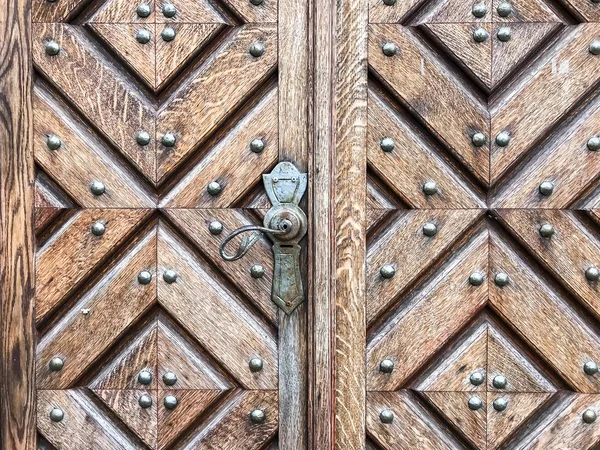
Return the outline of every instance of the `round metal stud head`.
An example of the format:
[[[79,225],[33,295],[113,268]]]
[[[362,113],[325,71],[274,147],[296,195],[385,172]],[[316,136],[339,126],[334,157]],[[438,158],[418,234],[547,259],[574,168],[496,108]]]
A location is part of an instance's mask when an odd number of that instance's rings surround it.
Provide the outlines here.
[[[600,149],[600,138],[598,137],[593,137],[589,139],[587,143],[587,148],[591,151],[599,151]]]
[[[222,189],[221,185],[217,182],[213,181],[208,184],[207,188],[207,192],[211,195],[215,196],[221,193]]]
[[[589,48],[589,52],[593,55],[600,55],[600,40],[595,40],[590,44]]]
[[[135,37],[137,42],[141,44],[147,44],[151,39],[151,35],[149,31],[145,29],[139,29],[136,33]]]
[[[584,364],[583,369],[586,375],[594,375],[598,373],[599,369],[597,363],[594,361],[589,361]]]
[[[162,30],[161,35],[161,39],[162,37],[163,41],[168,42],[172,41],[175,38],[176,34],[176,30],[171,27],[166,27]]]
[[[91,229],[92,234],[96,236],[102,236],[105,232],[106,229],[105,226],[102,222],[99,221],[92,224]]]
[[[479,386],[480,385],[484,382],[485,378],[484,374],[480,372],[475,372],[473,373],[472,373],[469,379],[470,383],[475,386]]]
[[[505,273],[500,273],[496,274],[494,278],[494,281],[497,286],[503,287],[508,285],[510,281],[509,276]]]
[[[390,264],[384,264],[380,269],[380,273],[381,277],[385,279],[389,279],[393,277],[395,274],[395,267]]]
[[[46,142],[48,149],[52,150],[56,150],[58,149],[62,146],[62,142],[60,138],[53,134],[51,134],[47,136]]]
[[[595,422],[597,418],[597,414],[594,410],[590,409],[586,409],[582,415],[582,419],[584,423],[590,424]]]
[[[172,410],[176,408],[178,404],[178,400],[175,396],[169,395],[164,398],[163,403],[166,409]]]
[[[585,274],[586,278],[590,281],[596,281],[600,280],[600,271],[596,266],[592,266],[588,268],[587,268],[585,272]]]
[[[143,285],[146,285],[150,283],[152,279],[152,273],[148,271],[144,270],[139,273],[137,278],[139,283]]]
[[[478,396],[471,396],[468,401],[468,408],[474,411],[479,409],[483,406],[483,402],[481,398]]]
[[[394,412],[388,409],[381,411],[379,418],[380,417],[381,422],[385,424],[389,424],[393,422],[394,418]]]
[[[252,358],[249,362],[249,367],[252,373],[253,372],[260,372],[263,368],[263,363],[262,359],[258,358]]]
[[[250,150],[255,153],[260,153],[264,150],[265,146],[264,141],[261,139],[255,139],[251,141],[250,146]]]
[[[49,415],[50,419],[54,422],[61,422],[64,418],[64,412],[59,408],[56,408],[56,407],[51,410]]]
[[[383,3],[388,6],[392,6],[396,4],[396,0],[383,0]]]
[[[511,31],[509,27],[501,27],[497,32],[497,37],[499,41],[504,42],[508,42],[511,38]]]
[[[144,394],[139,397],[138,402],[139,406],[143,408],[147,408],[151,407],[153,402],[152,397],[148,396],[150,395]]]
[[[493,402],[493,407],[496,411],[500,412],[505,410],[508,406],[508,401],[507,399],[503,397],[498,397],[500,398],[496,398]]]
[[[483,146],[487,143],[487,139],[485,135],[482,132],[478,132],[474,134],[473,135],[471,139],[472,143],[475,147],[479,147]]]
[[[553,193],[554,189],[554,183],[549,181],[545,181],[540,184],[539,189],[540,194],[544,195],[545,196],[549,196]]]
[[[137,379],[140,384],[145,385],[150,385],[152,382],[153,377],[151,372],[147,370],[142,370],[138,375]]]
[[[397,46],[393,43],[391,42],[387,42],[382,45],[382,51],[385,56],[391,57],[396,55],[398,50]]]
[[[473,272],[469,277],[469,283],[474,286],[479,286],[483,284],[484,279],[484,275],[480,272]]]
[[[512,12],[512,6],[507,2],[501,2],[497,7],[497,12],[500,17],[508,17]]]
[[[249,0],[249,2],[253,5],[258,6],[262,4],[263,4],[264,0]]]
[[[393,151],[395,147],[395,143],[392,138],[386,137],[384,137],[380,142],[380,148],[385,152],[391,152]]]
[[[256,264],[251,267],[250,272],[251,276],[256,279],[261,278],[262,278],[265,272],[265,270],[263,266],[258,264]]]
[[[250,414],[250,419],[252,423],[257,424],[261,424],[265,422],[266,416],[263,410],[257,409],[253,410]]]
[[[389,359],[385,359],[381,361],[379,368],[382,373],[390,373],[393,371],[394,367],[394,362]]]
[[[171,284],[175,282],[177,278],[177,272],[171,269],[168,269],[164,271],[163,275],[163,279],[166,283]]]
[[[50,56],[55,56],[56,54],[57,56],[60,51],[60,46],[57,42],[53,40],[50,40],[46,42],[45,47],[45,53]]]
[[[489,33],[484,28],[480,27],[479,27],[473,31],[472,36],[475,42],[481,43],[486,41],[489,37]]]
[[[172,147],[175,145],[176,141],[176,137],[173,133],[169,132],[167,132],[162,136],[161,140],[161,144],[166,147]]]
[[[436,183],[432,181],[428,181],[423,184],[422,190],[424,194],[429,196],[434,195],[438,193],[438,188]]]
[[[496,137],[495,141],[497,145],[501,147],[505,147],[509,145],[510,140],[510,136],[509,133],[505,132],[500,132]]]
[[[149,144],[151,140],[151,138],[148,132],[141,130],[143,131],[139,131],[136,135],[136,143],[141,146],[145,146]]]
[[[137,6],[136,10],[136,14],[141,18],[147,18],[151,13],[151,9],[149,4],[145,3],[142,3]]]
[[[97,196],[99,196],[105,193],[105,186],[101,181],[95,180],[90,184],[90,189],[91,193]]]
[[[177,381],[177,377],[175,373],[171,372],[166,372],[162,377],[163,383],[168,386],[173,386]]]
[[[249,53],[254,57],[258,57],[262,56],[265,52],[266,49],[264,44],[260,42],[254,42],[256,43],[251,44],[249,48]]]
[[[177,13],[177,9],[176,8],[173,4],[167,3],[165,4],[164,4],[162,8],[162,12],[165,17],[170,18],[174,17]]]
[[[424,235],[428,237],[432,237],[436,235],[438,230],[437,229],[437,225],[431,222],[427,222],[423,227],[422,230]]]
[[[507,384],[507,378],[502,375],[499,375],[495,376],[492,382],[493,386],[498,389],[502,389],[506,388]]]
[[[555,234],[555,230],[554,228],[551,224],[547,223],[546,224],[542,224],[539,229],[539,235],[545,238],[549,238],[551,237]]]
[[[483,18],[487,13],[487,7],[484,3],[480,3],[473,6],[472,11],[473,16],[477,18]]]
[[[224,227],[223,226],[221,223],[217,221],[214,221],[209,224],[209,230],[212,235],[218,235],[222,232]]]
[[[60,371],[64,366],[64,361],[62,358],[58,357],[54,357],[50,360],[49,365],[49,369],[52,371]]]

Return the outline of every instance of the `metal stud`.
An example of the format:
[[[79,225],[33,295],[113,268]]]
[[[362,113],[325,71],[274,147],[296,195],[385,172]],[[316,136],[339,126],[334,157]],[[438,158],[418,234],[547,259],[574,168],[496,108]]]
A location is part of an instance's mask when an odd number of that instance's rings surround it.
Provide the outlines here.
[[[261,424],[265,422],[266,416],[263,410],[257,409],[253,410],[250,414],[250,419],[252,423],[257,424]]]
[[[493,407],[496,411],[500,412],[506,410],[506,409],[508,405],[508,399],[507,399],[503,397],[498,397],[500,398],[496,398],[493,402]]]
[[[162,12],[165,17],[170,18],[174,17],[177,13],[177,9],[176,8],[173,4],[167,3],[165,4],[164,4],[162,8]]]
[[[551,224],[547,223],[546,224],[542,224],[539,229],[539,233],[542,237],[546,238],[550,238],[551,237],[555,234],[555,230],[553,226]]]
[[[143,285],[146,285],[150,283],[152,279],[152,273],[146,270],[144,270],[139,273],[137,278],[139,283]]]
[[[178,379],[175,373],[171,372],[166,372],[162,377],[163,383],[168,386],[172,386],[176,383]]]
[[[59,0],[46,0],[47,3],[54,3]]]
[[[221,185],[217,182],[213,181],[209,183],[207,187],[207,191],[210,195],[215,196],[221,193],[222,189]]]
[[[380,269],[380,273],[381,277],[385,279],[389,279],[393,277],[395,274],[395,268],[390,264],[384,264]]]
[[[46,42],[45,47],[45,53],[50,56],[53,56],[58,55],[61,49],[60,45],[55,41],[54,40],[50,40]]]
[[[545,181],[540,184],[539,189],[540,194],[541,194],[545,196],[550,196],[553,192],[555,187],[553,182],[549,181]]]
[[[512,12],[512,6],[507,2],[501,2],[497,7],[497,12],[500,17],[508,17]]]
[[[509,145],[510,139],[510,133],[506,132],[503,131],[497,135],[495,141],[497,145],[501,147],[505,147]]]
[[[475,42],[481,43],[486,41],[489,37],[489,33],[484,28],[480,27],[479,27],[473,31],[472,36]]]
[[[175,282],[178,276],[176,271],[175,271],[171,269],[168,269],[164,271],[163,275],[163,279],[166,283],[171,284]]]
[[[255,6],[259,6],[259,5],[263,4],[264,0],[249,0],[249,2]]]
[[[139,131],[136,135],[136,140],[137,144],[141,146],[145,146],[149,144],[151,140],[149,133],[143,130]]]
[[[175,396],[169,395],[164,398],[163,403],[166,409],[172,410],[176,408],[178,404],[178,400]]]
[[[394,418],[394,414],[391,410],[387,409],[382,411],[381,410],[380,416],[379,416],[382,423],[387,424],[389,424],[393,422]]]
[[[469,379],[471,384],[475,386],[479,386],[480,385],[484,382],[485,378],[484,374],[480,372],[475,372],[473,373],[472,373]]]
[[[137,6],[136,10],[136,14],[140,17],[143,18],[147,18],[151,13],[151,9],[149,4],[145,3],[141,3]]]
[[[163,41],[168,42],[172,41],[175,38],[176,34],[176,30],[171,27],[166,27],[162,30],[161,35],[161,37]]]
[[[597,363],[594,361],[588,361],[584,364],[583,369],[586,375],[594,375],[598,373],[599,369]]]
[[[138,42],[142,44],[146,44],[151,41],[151,36],[149,31],[145,29],[139,29],[136,33],[135,37],[137,41]]]
[[[146,394],[144,394],[139,397],[138,402],[139,406],[145,409],[151,407],[153,402],[151,397]]]
[[[438,189],[437,184],[433,181],[428,181],[423,184],[422,190],[424,194],[429,196],[434,195],[438,193]]]
[[[64,366],[64,361],[62,358],[58,357],[54,357],[50,360],[49,365],[49,369],[52,371],[61,371]]]
[[[262,56],[265,52],[265,46],[263,43],[259,42],[255,42],[250,45],[249,50],[250,55],[254,57],[258,57]]]
[[[147,370],[142,370],[138,375],[138,382],[143,385],[150,385],[152,381],[153,377],[152,373]]]
[[[475,147],[479,147],[483,146],[487,143],[487,139],[485,135],[485,134],[478,132],[474,134],[473,135],[471,139],[472,143]]]
[[[99,196],[105,193],[105,186],[101,181],[95,180],[90,184],[90,189],[91,193],[97,196]]]
[[[493,386],[498,389],[502,389],[506,388],[507,384],[507,378],[502,375],[499,375],[495,376],[492,382]]]
[[[391,373],[394,369],[394,362],[389,359],[385,359],[380,362],[379,369],[382,373]]]
[[[600,40],[595,40],[590,44],[589,48],[589,52],[593,55],[600,55]]]
[[[105,232],[105,226],[102,222],[98,221],[94,223],[93,223],[91,227],[91,231],[93,235],[98,236],[102,236]]]
[[[212,221],[209,225],[209,230],[212,235],[218,235],[222,232],[224,227],[223,226],[220,222],[216,221]]]
[[[162,136],[161,141],[162,145],[166,147],[172,147],[175,145],[176,141],[176,135],[171,132],[167,132]]]
[[[484,275],[480,272],[473,272],[469,277],[469,283],[474,286],[479,286],[483,284],[484,279]]]
[[[386,137],[384,137],[380,142],[380,148],[385,152],[391,152],[393,151],[395,147],[395,143],[392,138]]]
[[[424,235],[428,237],[432,237],[436,235],[438,230],[436,224],[431,222],[428,222],[423,226],[422,231]]]
[[[64,413],[60,408],[54,407],[50,412],[49,416],[52,422],[61,422],[64,418]]]
[[[483,406],[483,402],[481,398],[478,396],[471,396],[468,401],[468,408],[474,411],[479,409]]]
[[[251,267],[250,272],[251,276],[256,279],[261,278],[262,278],[265,272],[265,270],[263,266],[258,264],[256,264]]]
[[[592,4],[593,3],[596,4],[600,3],[600,0],[590,0]]]
[[[497,286],[503,287],[508,285],[510,281],[509,276],[505,273],[502,273],[502,272],[495,275],[494,281]]]
[[[48,149],[53,150],[57,150],[62,146],[62,142],[60,138],[53,134],[51,134],[47,136],[46,142]]]
[[[472,11],[473,16],[477,18],[483,18],[487,13],[487,7],[485,4],[481,3],[473,6]]]
[[[596,281],[600,280],[600,270],[595,266],[590,266],[590,267],[586,269],[585,274],[586,278],[590,281]]]
[[[91,310],[88,308],[84,308],[82,309],[81,310],[81,314],[85,315],[83,316],[88,316],[90,314]]]
[[[591,151],[599,151],[600,149],[600,138],[598,137],[593,137],[589,139],[587,143],[587,148]]]
[[[396,0],[383,0],[383,3],[388,6],[392,6],[396,4]]]
[[[497,37],[499,41],[504,42],[508,42],[511,38],[511,31],[509,27],[501,27],[497,32]]]
[[[252,358],[249,362],[249,367],[251,371],[255,373],[258,372],[262,371],[263,367],[263,363],[262,359],[258,358]]]
[[[265,146],[264,141],[261,139],[255,139],[251,141],[250,146],[250,150],[255,153],[260,153],[264,150]]]
[[[385,56],[390,57],[394,56],[397,54],[398,48],[394,43],[390,42],[387,42],[382,45],[382,51]]]
[[[597,414],[594,410],[590,409],[586,409],[582,415],[582,419],[584,423],[589,424],[593,423],[595,422],[597,418]]]

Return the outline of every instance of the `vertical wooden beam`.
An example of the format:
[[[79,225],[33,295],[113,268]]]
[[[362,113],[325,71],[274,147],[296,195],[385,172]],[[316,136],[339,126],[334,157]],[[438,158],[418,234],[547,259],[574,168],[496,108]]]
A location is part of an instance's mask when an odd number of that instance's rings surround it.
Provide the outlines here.
[[[34,351],[33,304],[34,280],[33,188],[33,166],[31,78],[30,0],[6,0],[0,9],[0,345],[0,448],[14,450],[31,450],[35,448],[36,433],[35,428]]]

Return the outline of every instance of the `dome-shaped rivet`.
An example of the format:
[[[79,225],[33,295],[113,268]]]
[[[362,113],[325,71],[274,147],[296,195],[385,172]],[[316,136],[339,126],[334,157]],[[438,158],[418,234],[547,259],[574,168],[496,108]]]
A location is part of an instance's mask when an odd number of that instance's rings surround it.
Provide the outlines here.
[[[81,310],[81,314],[85,315],[83,316],[88,316],[90,314],[91,310],[88,308],[84,308],[82,309]]]
[[[509,145],[510,139],[510,134],[507,132],[500,132],[496,137],[495,141],[497,145],[501,147],[505,147]]]
[[[390,57],[396,55],[396,54],[398,50],[397,46],[393,43],[391,42],[387,42],[382,45],[382,51],[384,55]]]
[[[171,132],[167,132],[162,136],[161,140],[161,144],[166,147],[172,147],[175,145],[176,141],[176,136]]]
[[[590,0],[592,4],[593,3],[596,4],[600,3],[600,0]]]
[[[47,3],[54,3],[59,0],[46,0]]]
[[[263,410],[257,409],[253,410],[250,414],[250,419],[252,423],[257,424],[261,424],[265,422],[266,416]]]
[[[589,48],[589,52],[594,55],[600,55],[600,40],[595,40],[590,44]]]
[[[383,3],[388,6],[392,6],[396,4],[396,0],[383,0]]]
[[[473,16],[477,18],[483,18],[487,13],[487,7],[484,3],[480,3],[473,6],[472,11]]]
[[[507,2],[501,2],[497,7],[497,12],[500,17],[508,17],[512,12],[512,6]]]
[[[503,397],[498,397],[500,398],[496,398],[493,402],[493,408],[497,411],[505,411],[508,405],[508,401],[507,399]]]
[[[249,48],[249,53],[254,57],[258,57],[262,56],[265,52],[265,46],[263,43],[259,42],[254,42],[256,43],[251,44]]]
[[[93,223],[91,227],[91,232],[96,236],[102,236],[105,232],[105,226],[102,222],[98,221],[94,223]]]
[[[139,406],[143,408],[148,408],[152,406],[153,400],[152,402],[152,397],[146,394],[144,394],[139,397],[138,402]]]
[[[263,4],[264,0],[249,0],[249,2],[255,6],[259,6],[259,5]]]
[[[392,138],[386,137],[384,137],[380,142],[380,148],[385,152],[391,152],[393,151],[395,147],[395,143]]]
[[[138,375],[137,379],[140,384],[145,385],[150,385],[152,381],[153,377],[152,373],[150,371],[146,370],[142,370]]]
[[[478,27],[473,31],[472,36],[475,42],[481,43],[487,40],[489,36],[489,33],[484,28],[480,27]]]
[[[177,9],[176,8],[173,4],[167,3],[165,4],[164,4],[162,8],[162,12],[165,17],[170,18],[174,17],[177,13]]]
[[[543,196],[548,196],[552,194],[554,190],[554,183],[553,183],[549,181],[545,181],[540,184],[539,189],[540,194],[545,195]]]
[[[393,371],[394,367],[394,362],[389,359],[385,359],[380,362],[379,370],[383,373],[390,373]]]
[[[258,264],[256,264],[251,267],[250,271],[251,277],[257,279],[263,277],[265,270],[263,266]]]
[[[61,422],[64,417],[64,413],[60,408],[56,408],[56,407],[51,410],[49,415],[50,419],[54,422]]]
[[[172,41],[175,38],[176,34],[176,30],[171,27],[166,27],[162,30],[161,35],[161,37],[163,41],[168,42]]]
[[[253,372],[260,372],[263,368],[263,363],[262,359],[258,358],[252,358],[249,362],[249,367],[252,373]]]
[[[151,138],[148,132],[141,130],[143,131],[139,131],[136,135],[136,143],[141,146],[145,146],[149,144],[151,140]]]
[[[499,41],[504,42],[508,42],[511,38],[511,31],[509,27],[501,27],[497,32],[497,37]]]
[[[172,410],[176,408],[178,404],[178,400],[175,396],[169,395],[164,398],[163,403],[166,409]]]
[[[428,181],[423,184],[422,189],[422,190],[424,194],[429,196],[434,195],[438,193],[438,188],[436,183],[432,181]]]
[[[487,142],[487,140],[486,135],[480,132],[476,132],[478,133],[474,133],[471,139],[472,143],[475,147],[479,147],[484,146]]]
[[[260,153],[264,150],[265,146],[264,141],[261,139],[255,139],[251,141],[250,146],[250,150],[255,153]]]
[[[171,269],[168,269],[164,271],[163,275],[163,279],[166,283],[171,284],[175,282],[177,278],[177,272]]]
[[[592,266],[588,268],[587,268],[585,272],[585,274],[586,278],[590,281],[598,281],[600,278],[600,271],[596,266]]]
[[[553,226],[548,223],[546,223],[541,225],[539,229],[539,233],[542,237],[546,238],[550,238],[551,237],[555,234],[555,230]]]
[[[494,281],[496,285],[501,287],[506,286],[508,285],[510,281],[509,276],[505,273],[499,273],[495,275],[494,280]]]
[[[144,270],[139,273],[137,278],[139,283],[143,285],[146,285],[150,283],[152,279],[152,273],[146,270]]]
[[[428,222],[423,226],[422,231],[424,235],[428,237],[432,237],[436,235],[438,230],[436,224],[431,222]]]
[[[479,409],[483,406],[483,402],[481,398],[478,396],[471,396],[468,401],[468,408],[474,411]]]
[[[47,135],[46,144],[49,150],[55,150],[59,149],[62,145],[62,143],[61,139],[57,136],[53,134]]]
[[[145,29],[139,29],[136,33],[135,37],[137,41],[138,42],[142,44],[146,44],[151,41],[151,36],[149,31]]]
[[[380,273],[381,277],[385,279],[389,279],[393,277],[395,274],[395,268],[390,264],[384,264],[380,269]]]
[[[393,422],[394,418],[394,414],[391,410],[387,409],[382,411],[381,412],[379,416],[381,421],[381,422],[385,424],[389,424]]]
[[[105,186],[101,181],[95,180],[90,184],[90,189],[91,193],[97,196],[99,196],[105,193]]]
[[[224,228],[222,224],[220,222],[216,221],[212,221],[209,225],[209,230],[212,235],[218,235],[222,232]]]
[[[49,369],[52,371],[60,371],[64,366],[64,361],[62,358],[58,357],[54,357],[50,360],[49,365]]]
[[[584,423],[590,424],[595,422],[597,418],[597,414],[594,410],[590,409],[586,409],[582,415],[582,419]]]
[[[217,182],[213,181],[208,184],[207,188],[207,192],[211,195],[215,196],[221,193],[222,189],[221,185]]]
[[[480,372],[475,372],[473,373],[472,373],[469,379],[470,383],[475,386],[479,386],[480,385],[484,382],[485,378],[484,374]]]
[[[599,151],[600,149],[600,138],[598,137],[593,137],[589,139],[587,143],[587,148],[591,151]]]
[[[483,284],[484,279],[484,275],[480,272],[473,272],[469,277],[469,283],[474,286],[479,286]]]
[[[146,3],[142,3],[137,6],[136,10],[136,14],[141,18],[148,18],[151,13],[151,9],[149,4]]]
[[[593,375],[597,374],[599,369],[598,366],[595,361],[589,361],[584,364],[583,368],[584,372],[588,375]]]
[[[58,54],[59,53],[61,48],[59,44],[55,41],[51,40],[46,42],[45,46],[45,50],[46,54],[50,56],[54,56]]]
[[[499,375],[495,376],[492,382],[493,386],[498,389],[502,389],[506,388],[507,384],[507,378],[502,375]]]
[[[178,378],[177,377],[175,373],[171,372],[166,372],[162,377],[163,383],[168,386],[172,386],[176,383]]]

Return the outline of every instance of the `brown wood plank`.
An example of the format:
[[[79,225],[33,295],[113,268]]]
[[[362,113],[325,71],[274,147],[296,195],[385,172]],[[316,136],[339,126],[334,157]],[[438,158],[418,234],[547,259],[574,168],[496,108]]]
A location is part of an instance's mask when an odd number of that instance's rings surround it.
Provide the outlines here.
[[[560,22],[560,18],[555,14],[546,1],[542,0],[511,0],[510,4],[512,8],[511,13],[507,16],[501,16],[498,12],[498,6],[503,0],[493,0],[492,4],[493,18],[494,22]]]
[[[157,24],[166,23],[229,23],[229,20],[224,16],[220,10],[216,8],[212,2],[208,0],[177,0],[175,3],[170,0],[155,0],[156,9],[155,14]],[[164,4],[173,4],[176,8],[176,14],[172,17],[168,17],[162,12]]]
[[[466,23],[470,22],[479,23],[488,23],[492,21],[492,0],[469,1],[461,0],[436,0],[436,1],[424,4],[424,7],[419,12],[413,23]],[[480,17],[476,17],[473,13],[475,5],[484,7],[485,11]]]
[[[136,10],[138,3],[127,0],[108,0],[102,4],[88,21],[91,23],[135,23],[154,24],[155,20],[154,10],[155,8],[155,4],[154,0],[143,0],[149,6],[150,14],[146,17],[141,17],[137,14]]]
[[[392,6],[384,4],[382,0],[369,0],[369,6],[368,17],[369,23],[399,23],[419,6],[424,3],[423,0],[409,0],[394,2]]]
[[[244,23],[264,23],[277,22],[278,18],[278,0],[263,0],[260,4],[256,5],[253,3],[246,0],[221,0],[231,7],[236,13],[240,15]],[[287,8],[287,4],[279,7],[279,9],[283,9]],[[302,18],[298,18],[300,23],[306,21]],[[309,2],[304,2],[302,3],[306,4]],[[304,42],[302,45],[306,45]]]

